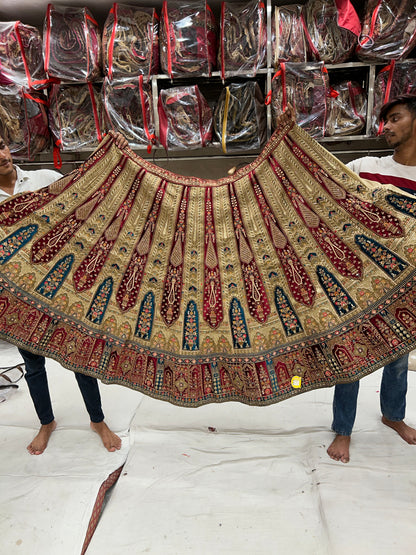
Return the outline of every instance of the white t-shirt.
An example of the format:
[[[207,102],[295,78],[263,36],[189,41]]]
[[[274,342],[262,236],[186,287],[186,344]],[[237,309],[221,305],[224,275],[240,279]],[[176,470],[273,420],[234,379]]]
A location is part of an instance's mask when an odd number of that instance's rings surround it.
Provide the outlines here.
[[[14,190],[14,194],[26,192],[31,192],[47,186],[62,177],[62,174],[53,170],[46,169],[27,171],[23,170],[18,166],[14,166],[17,173],[17,177]],[[0,188],[0,203],[11,196]]]
[[[17,173],[17,177],[14,190],[15,194],[24,192],[35,191],[52,183],[62,177],[60,173],[53,170],[43,169],[41,170],[25,171],[17,166],[14,166]],[[1,360],[0,367],[12,366],[21,363],[22,359],[16,347],[15,346],[0,339],[0,348]],[[10,195],[1,189],[0,190],[0,203],[10,197]]]
[[[381,157],[368,156],[349,162],[347,165],[351,170],[358,174],[361,178],[371,180],[383,184],[391,184],[397,187],[416,194],[416,166],[409,166],[400,164],[394,161],[393,155]]]

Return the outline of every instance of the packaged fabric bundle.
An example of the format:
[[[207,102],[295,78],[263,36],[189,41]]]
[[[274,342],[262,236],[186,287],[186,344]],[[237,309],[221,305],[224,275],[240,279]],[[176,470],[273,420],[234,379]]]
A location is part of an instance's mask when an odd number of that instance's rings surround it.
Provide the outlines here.
[[[59,168],[58,150],[67,151],[79,150],[83,148],[95,148],[102,139],[103,117],[100,90],[89,83],[76,85],[52,85],[49,100],[49,126],[55,142],[55,165]]]
[[[203,95],[200,92],[198,86],[186,86],[160,90],[158,101],[159,129],[159,136],[160,142],[166,149],[170,148],[179,149],[190,149],[204,147],[212,140],[212,111]]]
[[[383,131],[383,122],[380,122],[378,115],[383,104],[395,98],[396,96],[404,94],[416,94],[416,60],[411,59],[400,62],[394,60],[389,64],[380,70],[375,79],[374,92],[373,109],[371,119],[371,130],[373,135],[380,135]]]
[[[31,159],[36,155],[48,148],[50,144],[50,134],[48,125],[47,104],[46,96],[40,92],[28,92],[17,85],[8,85],[10,86],[0,87],[0,134],[8,145],[12,156],[16,158]]]
[[[367,101],[367,97],[366,93],[359,83],[354,81],[343,81],[333,85],[328,100],[328,114],[326,124],[326,136],[336,136],[351,135],[359,133],[364,129],[366,123]]]
[[[171,78],[190,74],[194,76],[205,75],[210,75],[215,66],[216,58],[216,46],[217,40],[215,18],[206,1],[182,2],[175,0],[163,1],[160,31],[160,64],[163,72],[168,74]]]
[[[379,62],[405,59],[416,45],[416,0],[367,0],[361,35],[356,53],[359,59],[365,62]]]
[[[44,23],[44,29],[43,46],[45,69],[48,76],[62,82],[69,81],[93,81],[101,76],[101,37],[98,25],[87,8],[83,7],[55,6],[49,3]]]
[[[24,24],[19,21],[14,21],[10,22],[0,22],[0,85],[16,84],[29,89],[41,89],[47,86],[48,83],[44,69],[42,50],[42,39],[38,30],[34,27]]]
[[[292,4],[294,5],[276,6],[274,10],[274,16],[272,20],[272,49],[275,68],[280,61],[287,62],[306,62],[308,54],[302,19],[302,6],[298,4]]]
[[[250,149],[260,149],[267,139],[266,114],[263,95],[257,82],[250,81],[243,83],[232,83],[223,89],[214,112],[214,130],[221,144],[224,153]]]
[[[220,43],[218,51],[218,64],[221,69],[222,78],[240,75],[254,77],[258,69],[264,66],[266,59],[267,37],[266,12],[264,2],[255,0],[247,2],[222,2],[221,7],[220,38]]]
[[[105,114],[107,118],[109,127],[115,131],[120,131],[128,140],[131,147],[142,147],[147,145],[151,148],[156,142],[152,95],[150,85],[144,82],[143,74],[134,79],[121,81],[112,81],[107,78],[104,81],[102,91]]]
[[[129,79],[143,74],[148,79],[150,75],[158,73],[159,64],[159,51],[158,32],[159,20],[155,9],[143,7],[114,3],[104,24],[102,48],[103,52],[103,67],[105,75],[114,80]]]
[[[323,61],[327,63],[340,63],[350,58],[357,45],[361,30],[361,25],[357,13],[349,0],[308,0],[303,9],[305,24],[305,35],[309,45],[311,58],[317,61]]]
[[[279,68],[272,80],[272,88],[268,95],[266,102],[271,102],[273,124],[276,128],[277,117],[284,112],[290,103],[295,109],[297,124],[315,138],[319,138],[325,136],[325,129],[327,113],[327,97],[329,90],[328,74],[323,62],[305,63],[288,63],[280,63]]]

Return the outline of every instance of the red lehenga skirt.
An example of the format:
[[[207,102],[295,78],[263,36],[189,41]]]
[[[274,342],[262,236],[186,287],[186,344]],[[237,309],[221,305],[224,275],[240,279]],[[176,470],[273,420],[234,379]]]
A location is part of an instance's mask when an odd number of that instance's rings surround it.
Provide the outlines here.
[[[176,175],[140,158],[129,149],[119,150],[110,135],[80,168],[37,192],[20,194],[0,204],[0,337],[21,347],[59,361],[65,368],[96,377],[105,383],[121,384],[174,404],[193,407],[212,402],[237,401],[254,405],[268,405],[309,390],[359,379],[416,347],[416,199],[395,188],[363,181],[283,115],[276,132],[255,161],[220,181]]]

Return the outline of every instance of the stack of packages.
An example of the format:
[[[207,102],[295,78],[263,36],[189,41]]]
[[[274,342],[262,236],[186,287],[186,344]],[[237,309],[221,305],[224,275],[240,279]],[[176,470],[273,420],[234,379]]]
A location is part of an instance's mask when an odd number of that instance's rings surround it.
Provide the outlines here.
[[[44,22],[43,51],[46,74],[52,83],[49,93],[49,125],[55,144],[54,151],[55,165],[58,169],[61,165],[59,151],[72,151],[88,147],[96,147],[102,138],[103,126],[103,115],[101,106],[100,89],[92,83],[101,77],[101,38],[98,25],[87,8],[63,6],[55,6],[49,3]]]
[[[173,0],[168,2],[163,2],[160,35],[160,61],[162,70],[171,77],[187,77],[210,76],[215,66],[216,46],[216,28],[213,13],[205,1],[185,3]],[[197,85],[162,89],[159,94],[158,104],[159,126],[159,139],[164,148],[197,148],[206,146],[212,139],[212,109]]]
[[[44,70],[42,52],[42,41],[39,31],[35,28],[24,24],[19,21],[0,23],[0,133],[9,145],[10,151],[15,158],[32,159],[37,154],[47,149],[50,144],[50,135],[48,126],[47,99],[42,90],[48,83]]]
[[[121,132],[128,140],[131,147],[140,147],[147,146],[149,153],[156,140],[155,121],[153,107],[153,99],[150,81],[151,76],[157,73],[159,68],[159,44],[158,39],[159,20],[154,8],[139,7],[115,3],[109,13],[104,26],[103,37],[103,67],[105,78],[102,89],[105,114],[107,127],[115,131]]]
[[[357,100],[358,107],[353,104],[354,98],[349,94],[351,87],[355,88],[360,85],[344,83],[338,85],[339,90],[330,86],[328,74],[324,64],[332,64],[344,62],[351,57],[356,47],[361,26],[357,14],[349,1],[339,0],[309,0],[304,6],[292,5],[276,7],[272,24],[273,35],[272,40],[273,57],[276,68],[267,102],[271,102],[273,125],[277,128],[279,117],[290,103],[295,109],[297,123],[315,138],[320,138],[325,135],[348,134],[352,131],[359,132],[364,126],[366,104]]]
[[[220,42],[218,50],[218,63],[222,79],[237,77],[255,77],[259,69],[264,68],[266,61],[267,31],[265,6],[263,2],[255,0],[243,3],[222,2],[221,9],[220,36]],[[231,82],[222,90],[214,114],[214,130],[224,153],[261,148],[267,139],[266,115],[262,91],[256,81]]]
[[[416,93],[416,60],[405,60],[416,45],[416,0],[395,0],[383,1],[367,0],[361,38],[357,50],[357,55],[359,59],[365,62],[387,63],[377,74],[374,89],[373,110],[371,116],[371,130],[374,135],[380,135],[383,130],[383,123],[378,121],[378,116],[381,106],[398,95]]]

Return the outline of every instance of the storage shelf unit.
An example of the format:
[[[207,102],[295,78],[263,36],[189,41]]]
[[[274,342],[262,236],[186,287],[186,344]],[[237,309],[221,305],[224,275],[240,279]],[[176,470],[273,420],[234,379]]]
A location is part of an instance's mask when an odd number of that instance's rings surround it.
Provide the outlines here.
[[[369,153],[377,155],[389,151],[383,139],[371,136],[371,117],[373,109],[373,98],[375,78],[378,70],[386,64],[369,64],[356,61],[350,61],[345,63],[326,65],[331,82],[331,75],[342,72],[343,79],[352,76],[359,78],[367,93],[367,117],[365,130],[361,135],[326,137],[318,140],[344,162]],[[195,159],[207,160],[206,164],[197,163],[198,168],[212,177],[216,177],[215,172],[222,176],[227,168],[251,161],[259,151],[247,151],[240,153],[224,154],[219,143],[214,143],[206,147],[195,150],[170,150],[167,154],[162,147],[157,147],[149,154],[145,148],[135,149],[138,154],[146,158],[154,158],[157,163],[174,171],[180,161],[183,168],[189,165],[191,173],[195,173]],[[212,98],[224,85],[219,71],[214,71],[210,77],[206,76],[198,78],[184,76],[173,80],[168,75],[162,74],[156,75],[151,78],[155,117],[157,122],[157,100],[160,89],[185,84],[202,83],[201,87],[211,88],[211,93],[208,102],[212,104]],[[24,1],[18,2],[3,2],[0,11],[0,19],[20,19],[25,23],[35,25],[42,29],[43,16],[46,12],[47,2],[30,3],[32,10],[36,8],[37,12],[26,11],[29,18],[31,13],[35,21],[28,21],[23,17],[22,8]],[[263,88],[265,95],[271,87],[271,81],[275,71],[272,60],[271,41],[267,42],[267,67],[259,70],[255,78]],[[102,27],[109,10],[113,3],[109,0],[86,0],[84,4],[89,8]],[[91,150],[73,152],[62,152],[63,171],[68,171],[87,158]],[[271,26],[274,8],[280,5],[306,3],[283,0],[266,0],[268,38],[271,38]],[[53,167],[52,152],[43,152],[31,162],[20,164],[28,167]],[[161,1],[138,0],[129,3],[161,8]],[[215,0],[209,3],[219,21],[220,0]],[[267,106],[268,137],[272,132],[271,107]],[[353,2],[358,10],[363,3]],[[237,79],[249,79],[242,76]],[[225,82],[230,82],[234,79],[229,79]],[[214,163],[208,163],[209,158]]]

